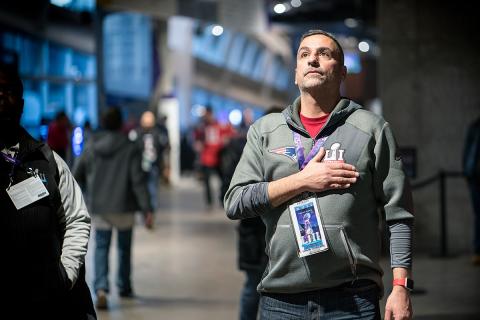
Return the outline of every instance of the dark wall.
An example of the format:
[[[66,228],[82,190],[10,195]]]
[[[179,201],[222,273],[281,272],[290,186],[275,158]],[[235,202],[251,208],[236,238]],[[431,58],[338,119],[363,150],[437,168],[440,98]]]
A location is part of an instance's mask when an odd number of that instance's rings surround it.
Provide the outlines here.
[[[379,2],[379,22],[381,55],[379,61],[379,87],[385,118],[392,124],[399,146],[411,146],[417,149],[418,163],[418,181],[435,174],[441,169],[461,172],[462,154],[467,125],[475,118],[480,116],[480,87],[478,83],[480,72],[479,46],[480,34],[478,14],[473,7],[476,2],[405,0],[407,1],[385,0]],[[472,227],[472,211],[465,180],[457,178],[447,180],[448,235],[450,252],[464,253],[471,251]],[[439,231],[439,200],[438,183],[414,191],[416,214],[416,248],[429,252],[438,251]]]

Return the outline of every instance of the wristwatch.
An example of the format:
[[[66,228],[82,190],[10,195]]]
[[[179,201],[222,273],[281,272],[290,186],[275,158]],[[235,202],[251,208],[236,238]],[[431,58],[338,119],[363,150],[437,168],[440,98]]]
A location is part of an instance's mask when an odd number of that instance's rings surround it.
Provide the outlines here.
[[[405,287],[407,290],[412,291],[414,287],[414,282],[412,279],[408,278],[399,278],[393,280],[393,286],[397,286],[396,285]]]

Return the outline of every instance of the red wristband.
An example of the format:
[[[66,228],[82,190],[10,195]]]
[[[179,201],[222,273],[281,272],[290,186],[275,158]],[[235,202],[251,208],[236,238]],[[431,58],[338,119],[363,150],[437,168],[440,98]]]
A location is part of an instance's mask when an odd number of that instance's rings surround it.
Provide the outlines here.
[[[406,278],[399,278],[393,280],[393,286],[399,285],[397,286],[402,286],[409,290],[413,290],[414,283],[412,279]]]

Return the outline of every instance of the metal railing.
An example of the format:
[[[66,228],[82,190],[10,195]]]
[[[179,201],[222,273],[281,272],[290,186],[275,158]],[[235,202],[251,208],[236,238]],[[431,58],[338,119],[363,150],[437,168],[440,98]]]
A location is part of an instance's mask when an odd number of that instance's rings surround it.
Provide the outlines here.
[[[448,241],[447,218],[447,186],[446,182],[447,178],[464,178],[465,176],[462,172],[452,171],[439,170],[439,172],[432,176],[412,184],[412,190],[420,189],[435,183],[438,179],[439,183],[439,193],[440,215],[440,250],[439,257],[446,257],[448,254]]]

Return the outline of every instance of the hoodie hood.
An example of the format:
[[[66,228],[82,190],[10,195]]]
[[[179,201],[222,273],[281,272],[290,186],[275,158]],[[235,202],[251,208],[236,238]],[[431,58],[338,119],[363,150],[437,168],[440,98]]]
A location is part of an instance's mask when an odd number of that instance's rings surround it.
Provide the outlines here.
[[[335,126],[341,121],[345,119],[352,113],[357,110],[363,108],[353,101],[342,97],[330,114],[324,127],[317,136],[321,135],[324,130],[330,127]],[[300,97],[297,97],[293,103],[293,104],[289,106],[282,112],[286,120],[288,125],[303,133],[304,135],[309,136],[300,119]]]
[[[95,152],[98,156],[104,157],[108,157],[115,153],[124,146],[130,142],[125,135],[120,132],[116,132],[106,131],[104,132],[98,133],[93,142],[93,148]]]

